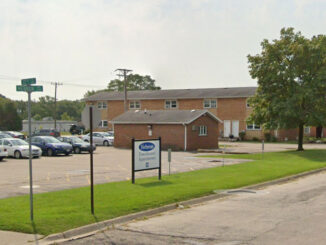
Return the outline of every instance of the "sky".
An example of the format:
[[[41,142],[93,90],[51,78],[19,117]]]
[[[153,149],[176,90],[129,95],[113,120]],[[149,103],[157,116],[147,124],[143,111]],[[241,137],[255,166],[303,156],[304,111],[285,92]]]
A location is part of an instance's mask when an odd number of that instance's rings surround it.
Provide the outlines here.
[[[256,81],[251,78],[248,71],[247,54],[255,55],[261,51],[260,44],[263,39],[273,40],[278,38],[282,27],[293,27],[307,37],[320,34],[326,34],[326,0],[119,0],[0,0],[0,93],[12,99],[27,99],[27,94],[23,92],[16,92],[16,85],[20,84],[20,79],[33,77],[37,78],[37,83],[44,86],[44,92],[31,95],[35,99],[44,95],[54,96],[54,87],[50,82],[59,82],[63,84],[58,87],[58,99],[81,99],[88,90],[104,89],[110,80],[117,78],[115,71],[118,68],[127,68],[138,74],[149,75],[156,80],[156,84],[164,89],[203,88],[250,86],[256,86]]]

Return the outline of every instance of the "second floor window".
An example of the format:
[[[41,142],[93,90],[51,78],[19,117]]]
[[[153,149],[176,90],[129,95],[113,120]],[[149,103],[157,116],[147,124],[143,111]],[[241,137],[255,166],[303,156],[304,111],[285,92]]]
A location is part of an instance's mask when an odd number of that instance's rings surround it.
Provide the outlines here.
[[[107,120],[103,120],[99,123],[99,127],[108,127],[108,121]]]
[[[205,99],[204,102],[204,108],[217,108],[217,100],[213,99]]]
[[[165,103],[165,107],[166,109],[170,109],[177,108],[177,101],[175,100],[166,100]]]
[[[106,109],[107,107],[107,103],[105,102],[98,102],[97,106],[99,110],[100,109]]]
[[[140,109],[140,102],[138,101],[130,101],[129,104],[129,108],[132,109]]]

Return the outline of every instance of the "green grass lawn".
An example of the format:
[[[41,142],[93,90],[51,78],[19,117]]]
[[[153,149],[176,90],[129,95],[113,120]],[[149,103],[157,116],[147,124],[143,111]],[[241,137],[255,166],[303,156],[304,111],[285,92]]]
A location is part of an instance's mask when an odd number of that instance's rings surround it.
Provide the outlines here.
[[[226,158],[252,159],[253,161],[242,164],[229,166],[206,169],[167,176],[163,176],[163,180],[159,181],[155,178],[135,179],[137,184],[133,185],[128,181],[103,184],[95,186],[95,217],[90,214],[89,188],[80,188],[35,195],[35,225],[33,226],[29,220],[29,196],[22,196],[5,199],[0,199],[0,230],[10,230],[31,233],[35,232],[46,235],[59,232],[98,221],[112,218],[127,214],[209,194],[218,189],[224,189],[235,188],[278,178],[326,166],[326,150],[307,150],[303,152],[264,153],[264,160],[260,154],[234,155],[227,155]]]

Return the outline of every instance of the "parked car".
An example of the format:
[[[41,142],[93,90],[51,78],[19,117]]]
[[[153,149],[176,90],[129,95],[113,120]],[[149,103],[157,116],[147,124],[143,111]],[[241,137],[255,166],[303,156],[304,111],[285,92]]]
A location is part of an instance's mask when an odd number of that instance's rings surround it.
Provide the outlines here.
[[[41,148],[43,152],[43,154],[45,154],[49,156],[53,156],[59,154],[63,154],[67,155],[71,154],[73,149],[71,145],[67,143],[62,142],[55,138],[51,136],[35,136],[31,138],[31,140],[32,144]]]
[[[60,137],[60,132],[54,129],[39,129],[41,130],[36,130],[33,134],[32,136],[47,136]]]
[[[11,138],[13,137],[8,134],[4,133],[0,133],[0,139],[7,138]]]
[[[113,145],[114,139],[114,137],[109,134],[105,132],[93,132],[93,143],[96,145],[102,145],[106,146]],[[83,136],[82,139],[86,142],[90,142],[90,133],[88,134]]]
[[[7,134],[14,138],[18,138],[24,140],[26,139],[26,136],[22,133],[15,131],[3,131],[3,133]]]
[[[2,159],[8,156],[8,154],[7,150],[2,149],[2,147],[0,147],[0,161],[4,160]]]
[[[10,156],[14,157],[17,159],[23,158],[25,157],[29,157],[29,144],[25,141],[20,139],[14,138],[3,138],[5,139],[0,139],[0,150],[2,151],[6,151],[9,157]],[[32,146],[32,156],[37,158],[41,156],[42,155],[42,151],[40,148],[36,146]]]
[[[85,127],[80,125],[72,124],[71,125],[69,132],[73,135],[78,134],[78,135],[82,134],[85,130]]]
[[[60,140],[60,141],[68,143],[72,145],[74,153],[79,154],[84,151],[90,152],[91,151],[91,147],[90,143],[84,141],[78,137],[76,136],[65,136],[57,138]],[[96,147],[94,143],[93,145],[93,151],[97,150],[96,149]]]

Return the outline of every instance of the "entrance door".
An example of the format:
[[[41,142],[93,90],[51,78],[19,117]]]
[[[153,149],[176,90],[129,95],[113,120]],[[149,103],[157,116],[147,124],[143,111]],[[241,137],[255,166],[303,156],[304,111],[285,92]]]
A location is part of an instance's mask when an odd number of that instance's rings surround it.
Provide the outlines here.
[[[224,120],[224,137],[229,137],[229,136],[231,132],[231,124],[230,120]]]
[[[233,122],[232,120],[232,133],[234,137],[239,137],[239,122],[238,120],[234,120]]]

